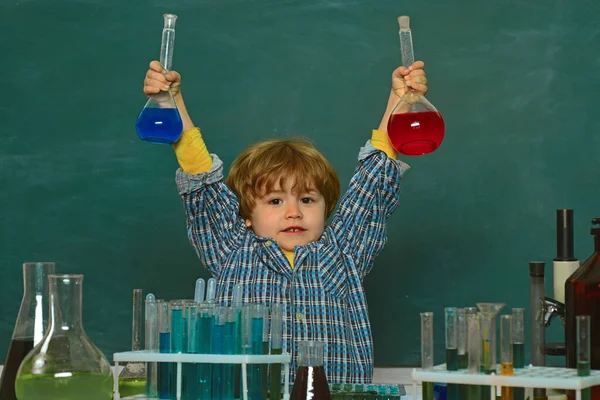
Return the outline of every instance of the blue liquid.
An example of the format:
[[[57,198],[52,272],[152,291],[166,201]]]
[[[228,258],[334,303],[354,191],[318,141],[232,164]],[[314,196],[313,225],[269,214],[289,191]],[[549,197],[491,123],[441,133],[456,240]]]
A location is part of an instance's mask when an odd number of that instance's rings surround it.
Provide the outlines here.
[[[213,317],[209,315],[202,315],[198,320],[198,327],[197,331],[198,335],[198,352],[201,354],[211,354],[213,322]],[[211,400],[212,382],[212,364],[200,364],[198,366],[199,400]]]
[[[170,363],[158,363],[158,382],[157,382],[159,397],[161,399],[170,399]],[[160,332],[159,337],[159,349],[160,353],[170,353],[170,332]]]
[[[223,399],[224,383],[224,364],[213,364],[212,395],[214,399]],[[212,354],[224,354],[224,341],[225,325],[215,324],[213,328],[212,347]]]
[[[262,372],[263,366],[258,364],[252,364],[248,366],[249,400],[262,400]],[[251,336],[252,354],[259,355],[263,352],[262,346],[263,328],[263,318],[252,318],[251,325]]]
[[[181,135],[183,128],[182,120],[178,111],[176,108],[160,108],[144,108],[138,117],[136,124],[136,128],[139,138],[144,141],[157,144],[171,144],[177,141]]]
[[[184,352],[184,331],[185,325],[183,315],[183,310],[179,309],[173,309],[171,312],[171,353],[175,353]]]
[[[234,364],[225,364],[223,367],[223,399],[228,400],[234,398]],[[236,340],[236,334],[237,328],[235,322],[226,322],[224,330],[224,339],[223,346],[224,344],[223,354],[235,354]]]

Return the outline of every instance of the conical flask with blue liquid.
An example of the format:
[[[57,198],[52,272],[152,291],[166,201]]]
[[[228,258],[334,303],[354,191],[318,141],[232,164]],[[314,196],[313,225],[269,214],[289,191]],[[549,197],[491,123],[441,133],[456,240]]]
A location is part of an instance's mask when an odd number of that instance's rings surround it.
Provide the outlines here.
[[[139,138],[150,143],[163,144],[171,144],[177,141],[181,135],[183,128],[183,124],[172,93],[170,89],[151,95],[136,121],[136,128]],[[175,24],[177,19],[177,15],[171,14],[164,14],[164,25],[162,37],[160,61],[165,73],[169,71],[172,65],[175,35]]]

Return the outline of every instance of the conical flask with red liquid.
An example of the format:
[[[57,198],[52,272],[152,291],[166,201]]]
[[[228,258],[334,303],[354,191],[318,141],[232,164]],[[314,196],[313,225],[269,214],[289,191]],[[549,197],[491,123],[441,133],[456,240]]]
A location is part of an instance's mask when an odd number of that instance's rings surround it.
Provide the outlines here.
[[[324,368],[324,343],[313,341],[301,341],[298,346],[298,367],[291,395],[291,400],[330,400],[332,399]]]
[[[445,127],[443,117],[434,106],[422,95],[407,87],[404,94],[390,116],[387,127],[390,141],[395,150],[402,154],[409,156],[419,156],[433,152],[439,147],[444,137]],[[398,19],[400,27],[399,33],[401,45],[402,65],[408,67],[414,63],[414,55],[412,41],[412,35],[410,27],[410,17],[401,15]]]
[[[48,276],[55,273],[55,262],[31,262],[23,264],[24,292],[8,352],[0,380],[0,400],[16,400],[15,389],[15,381],[20,364],[33,347],[41,341],[45,334],[48,327],[49,305],[49,291]]]

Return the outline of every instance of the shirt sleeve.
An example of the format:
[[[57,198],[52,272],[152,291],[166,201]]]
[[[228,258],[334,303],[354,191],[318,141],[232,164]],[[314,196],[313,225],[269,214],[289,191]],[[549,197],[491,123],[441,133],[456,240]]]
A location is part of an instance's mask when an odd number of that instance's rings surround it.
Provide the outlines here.
[[[223,163],[215,154],[211,154],[212,160],[212,166],[209,171],[197,174],[188,174],[179,169],[176,176],[178,190],[183,202],[187,218],[188,237],[203,265],[218,279],[220,271],[220,264],[224,257],[240,245],[243,236],[249,234],[244,221],[239,215],[239,204],[236,196],[223,182]]]
[[[375,148],[369,140],[359,153],[359,162],[348,188],[342,199],[329,227],[333,230],[333,234],[345,244],[345,251],[351,253],[362,279],[369,272],[372,267],[374,259],[383,248],[387,240],[387,220],[397,206],[399,201],[400,181],[409,166],[403,162],[389,157],[382,151]]]

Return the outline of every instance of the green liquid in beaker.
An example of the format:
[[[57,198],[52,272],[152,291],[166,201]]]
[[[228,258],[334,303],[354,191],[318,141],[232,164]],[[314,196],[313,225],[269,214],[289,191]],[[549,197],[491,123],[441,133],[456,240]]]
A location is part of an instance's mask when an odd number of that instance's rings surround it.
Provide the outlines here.
[[[111,374],[74,372],[72,376],[55,378],[55,374],[47,374],[35,375],[27,374],[19,376],[16,381],[15,386],[17,398],[21,400],[76,400],[80,399],[93,400],[111,400],[113,395],[113,378]]]
[[[127,397],[146,393],[146,378],[127,378],[125,379],[119,379],[119,389],[120,397]]]

